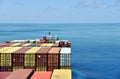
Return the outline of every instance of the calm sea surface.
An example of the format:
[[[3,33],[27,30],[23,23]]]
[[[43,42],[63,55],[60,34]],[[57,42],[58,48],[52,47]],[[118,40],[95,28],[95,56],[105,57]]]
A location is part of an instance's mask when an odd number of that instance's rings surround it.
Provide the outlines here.
[[[120,79],[120,23],[116,23],[110,24],[106,23],[102,24],[95,23],[97,24],[0,24],[0,42],[5,42],[6,40],[19,39],[36,39],[48,34],[48,32],[51,32],[53,36],[54,35],[58,35],[60,39],[67,39],[71,41],[72,43],[72,73],[73,79]]]

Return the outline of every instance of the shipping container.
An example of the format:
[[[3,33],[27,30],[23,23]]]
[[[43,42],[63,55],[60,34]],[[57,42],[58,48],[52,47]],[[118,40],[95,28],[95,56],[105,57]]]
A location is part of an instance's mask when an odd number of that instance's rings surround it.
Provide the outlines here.
[[[0,47],[10,46],[10,43],[0,43]]]
[[[71,64],[71,48],[61,48],[60,55],[60,67],[63,68],[70,68]]]
[[[47,60],[48,62],[47,58],[47,54],[50,49],[50,47],[42,47],[41,49],[37,51],[36,56],[36,66],[37,66],[36,70],[41,70],[46,71],[47,67]]]
[[[51,79],[72,79],[71,72],[71,70],[69,69],[55,69],[53,72]]]
[[[3,59],[3,54],[1,54],[2,53],[6,50],[8,50],[13,47],[2,47],[0,50],[0,62],[0,66],[1,66],[1,62],[3,62],[1,60],[3,60],[2,57]],[[1,71],[1,69],[0,67],[0,71]],[[2,70],[3,70],[3,69],[2,68]]]
[[[25,43],[20,43],[20,44],[15,47],[20,47]]]
[[[0,79],[7,79],[5,78],[13,72],[0,72]]]
[[[55,44],[51,47],[59,47],[59,44]]]
[[[41,47],[42,43],[37,43],[36,45],[37,47]]]
[[[43,47],[51,47],[55,44],[51,43],[44,43],[40,46]]]
[[[51,71],[55,69],[59,69],[59,59],[60,49],[62,48],[56,47],[52,47],[48,53],[48,69],[47,67],[48,71]]]
[[[12,48],[13,47],[3,47],[0,49],[0,53],[4,52],[4,51]]]
[[[9,45],[12,47],[13,47],[17,46],[21,43],[15,43],[13,44]]]
[[[21,46],[26,47],[32,44],[33,43],[26,43]]]
[[[32,76],[30,79],[51,79],[52,72],[48,71],[49,72],[44,72],[36,71]]]
[[[34,72],[34,70],[30,69],[19,69],[13,72],[9,75],[5,78],[7,79],[30,79]]]
[[[14,53],[13,52],[18,50],[22,48],[20,47],[13,47],[8,50],[4,50],[1,54],[1,60],[0,65],[3,66],[11,66],[12,64],[12,54],[10,53]]]
[[[36,66],[36,71],[47,71],[47,67],[43,66]]]
[[[33,69],[35,71],[36,70],[36,66],[24,66],[24,69]]]
[[[48,44],[44,43],[40,46],[43,47],[47,47],[47,45]]]
[[[7,42],[14,43],[25,43],[29,40],[12,40],[10,41]]]
[[[35,47],[36,45],[37,44],[33,43],[28,46],[30,47]]]
[[[25,62],[24,60],[24,66],[35,66],[35,53],[42,47],[32,47],[31,49],[25,52],[24,58]]]
[[[32,48],[30,47],[24,47],[18,50],[13,53],[12,54],[12,58],[13,56],[12,60],[13,66],[24,66],[24,53],[30,49]]]
[[[5,71],[4,72],[12,71],[12,66],[0,66],[0,72],[3,71],[1,72]]]
[[[47,47],[51,47],[55,44],[52,43],[47,43]]]
[[[24,67],[20,66],[13,66],[13,71],[20,69],[24,69]]]
[[[71,69],[71,66],[61,66],[60,69]]]

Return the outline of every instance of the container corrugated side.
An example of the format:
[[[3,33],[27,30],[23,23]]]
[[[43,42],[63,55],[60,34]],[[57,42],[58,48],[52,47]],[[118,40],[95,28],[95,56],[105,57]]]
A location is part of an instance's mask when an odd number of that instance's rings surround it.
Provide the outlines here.
[[[1,54],[1,64],[0,62],[1,66],[11,66],[12,64],[12,54],[10,54],[17,50],[21,49],[21,47],[12,47],[11,49],[3,51]]]
[[[12,67],[11,66],[4,66],[3,64],[4,60],[5,57],[6,59],[6,54],[4,54],[4,51],[6,51],[12,48],[13,47],[4,47],[0,49],[0,71],[12,71]],[[4,64],[7,65],[5,64],[9,63],[10,60],[6,61]],[[8,54],[8,59],[11,58],[11,56],[10,58]]]
[[[32,47],[32,48],[25,52],[24,62],[24,66],[35,66],[35,53],[42,47]]]
[[[7,79],[5,78],[13,72],[0,72],[0,79]]]
[[[50,71],[54,70],[55,69],[59,69],[59,61],[60,49],[62,48],[57,47],[53,47],[49,50],[48,55],[48,65],[47,70]]]
[[[47,59],[47,54],[50,49],[50,47],[42,47],[41,49],[37,51],[36,56],[36,70],[39,71],[46,71],[47,69],[47,65],[48,59],[47,61],[48,57]]]
[[[24,69],[24,67],[20,66],[13,66],[12,70],[13,68],[13,71],[20,69]]]
[[[13,66],[24,66],[24,53],[30,49],[32,48],[30,47],[24,47],[18,50],[13,53],[12,54],[12,55],[13,59],[12,57]]]
[[[4,72],[2,71],[7,72],[12,71],[12,66],[0,66],[0,72]]]
[[[34,72],[32,69],[19,69],[13,72],[9,75],[5,78],[7,79],[30,79]]]
[[[71,48],[61,48],[60,55],[60,67],[63,68],[70,68],[71,64]]]
[[[36,70],[36,66],[25,66],[24,69],[33,69],[35,71]]]
[[[49,72],[44,72],[36,71],[32,76],[30,79],[51,79],[52,72],[48,71]]]
[[[72,79],[71,70],[69,69],[55,69],[53,72],[51,79]]]

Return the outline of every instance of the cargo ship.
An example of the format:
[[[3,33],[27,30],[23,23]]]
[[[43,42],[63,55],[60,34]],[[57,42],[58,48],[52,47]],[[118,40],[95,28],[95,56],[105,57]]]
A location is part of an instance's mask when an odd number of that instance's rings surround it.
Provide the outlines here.
[[[58,36],[54,36],[54,37],[50,35],[50,32],[48,36],[43,36],[43,38],[32,40],[11,40],[7,41],[4,43],[0,43],[0,79],[71,79],[72,75],[71,74],[71,42],[70,42],[67,40],[59,40]]]

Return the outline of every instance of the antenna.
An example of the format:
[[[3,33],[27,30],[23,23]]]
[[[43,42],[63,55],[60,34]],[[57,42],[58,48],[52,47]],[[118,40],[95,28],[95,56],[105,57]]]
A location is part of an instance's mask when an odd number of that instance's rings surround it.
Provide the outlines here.
[[[51,33],[49,31],[48,35],[49,33],[49,37]]]

